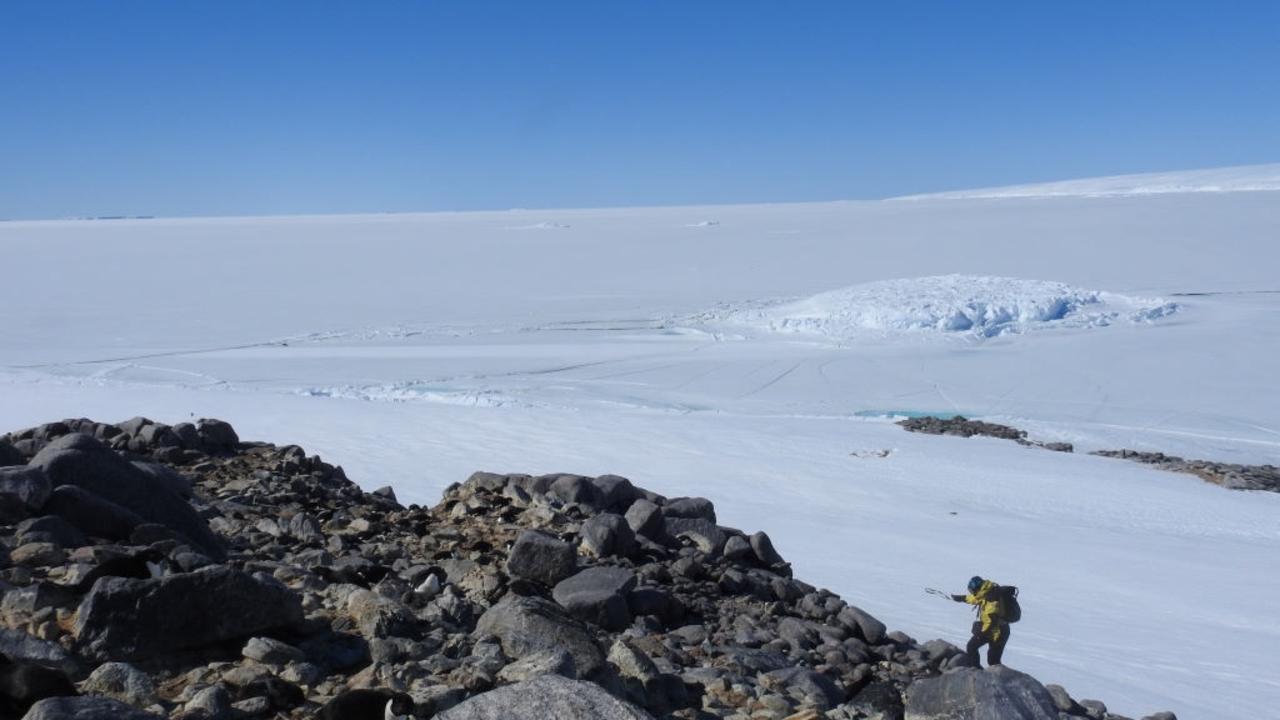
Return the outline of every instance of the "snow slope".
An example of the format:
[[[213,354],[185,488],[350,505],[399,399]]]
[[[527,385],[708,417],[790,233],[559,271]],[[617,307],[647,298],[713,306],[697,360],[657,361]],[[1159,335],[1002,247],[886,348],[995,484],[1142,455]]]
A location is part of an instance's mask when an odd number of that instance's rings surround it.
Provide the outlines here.
[[[1148,173],[1061,181],[1035,184],[986,188],[900,197],[904,200],[935,199],[1084,197],[1108,197],[1161,194],[1255,192],[1280,190],[1280,163],[1200,170],[1159,173]]]
[[[0,429],[74,415],[114,420],[141,413],[173,423],[194,415],[226,417],[248,438],[297,443],[338,463],[368,488],[390,483],[405,501],[429,502],[472,471],[620,473],[662,492],[711,496],[727,525],[767,529],[803,579],[825,585],[914,636],[965,641],[969,614],[921,592],[926,585],[956,589],[975,572],[1021,586],[1026,614],[1005,654],[1009,663],[1133,717],[1168,707],[1186,718],[1264,717],[1280,698],[1280,684],[1258,669],[1274,664],[1280,633],[1272,599],[1280,589],[1280,496],[1233,492],[1122,461],[1033,450],[1000,441],[913,436],[891,424],[891,416],[924,412],[956,413],[1013,422],[1040,439],[1072,441],[1082,448],[1128,447],[1240,462],[1280,462],[1280,397],[1271,360],[1280,346],[1280,286],[1276,282],[1280,192],[1261,191],[1054,198],[1053,203],[982,198],[823,204],[401,215],[0,223],[0,254],[12,270],[0,285]]]

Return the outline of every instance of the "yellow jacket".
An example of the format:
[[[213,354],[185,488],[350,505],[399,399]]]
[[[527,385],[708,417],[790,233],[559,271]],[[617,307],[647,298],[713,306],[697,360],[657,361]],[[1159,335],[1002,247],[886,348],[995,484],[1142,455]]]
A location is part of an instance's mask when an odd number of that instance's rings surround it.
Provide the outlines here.
[[[1002,601],[994,597],[988,597],[997,584],[990,580],[985,580],[976,591],[966,595],[964,601],[969,604],[978,606],[982,632],[993,640],[999,640],[1003,632],[1004,624],[1002,619],[1004,610]]]

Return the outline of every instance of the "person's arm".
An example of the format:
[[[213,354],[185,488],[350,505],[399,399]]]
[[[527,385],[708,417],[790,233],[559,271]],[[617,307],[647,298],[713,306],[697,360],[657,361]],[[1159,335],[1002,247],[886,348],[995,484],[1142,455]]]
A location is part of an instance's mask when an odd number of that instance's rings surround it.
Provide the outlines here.
[[[967,602],[967,596],[962,594],[953,594],[949,596],[953,601],[960,602]]]

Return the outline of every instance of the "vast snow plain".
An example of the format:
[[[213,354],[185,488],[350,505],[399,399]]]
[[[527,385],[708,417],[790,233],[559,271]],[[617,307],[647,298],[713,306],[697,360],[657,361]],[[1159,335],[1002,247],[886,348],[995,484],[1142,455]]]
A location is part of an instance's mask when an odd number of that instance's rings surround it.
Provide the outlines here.
[[[434,503],[443,488],[475,471],[619,473],[659,492],[710,496],[724,524],[768,531],[801,578],[836,591],[912,636],[965,642],[970,616],[965,607],[924,594],[925,585],[958,592],[972,573],[1021,586],[1025,612],[1005,656],[1009,664],[1132,717],[1167,708],[1186,718],[1267,717],[1279,703],[1280,495],[1236,492],[1122,461],[1025,448],[998,440],[929,437],[905,433],[891,419],[915,413],[955,413],[1017,424],[1038,439],[1071,441],[1081,450],[1128,447],[1234,462],[1280,463],[1280,190],[1280,165],[1109,179],[872,202],[406,215],[30,222],[0,223],[4,332],[0,334],[0,428],[13,429],[70,415],[117,421],[139,413],[170,423],[201,416],[225,417],[247,438],[298,444],[337,463],[366,488],[392,483],[403,502]]]

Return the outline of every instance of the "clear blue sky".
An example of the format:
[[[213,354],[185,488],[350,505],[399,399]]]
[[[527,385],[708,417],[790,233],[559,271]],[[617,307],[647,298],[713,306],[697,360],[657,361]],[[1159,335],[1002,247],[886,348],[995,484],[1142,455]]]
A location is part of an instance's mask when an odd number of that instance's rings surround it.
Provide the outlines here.
[[[6,0],[0,4],[0,219],[117,214],[194,215],[599,206],[841,199],[1096,175],[1280,161],[1280,2],[1259,2],[961,2],[530,2],[377,2]]]

